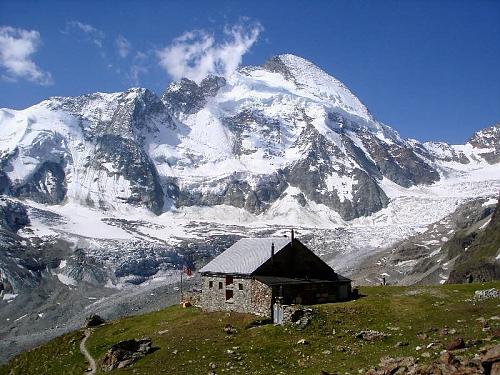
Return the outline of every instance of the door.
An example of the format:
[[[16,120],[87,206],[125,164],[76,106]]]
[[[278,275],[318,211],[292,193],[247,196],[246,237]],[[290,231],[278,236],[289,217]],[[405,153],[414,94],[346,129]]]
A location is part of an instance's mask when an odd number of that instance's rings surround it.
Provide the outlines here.
[[[283,306],[282,304],[277,302],[278,303],[274,303],[273,308],[273,323],[276,324],[280,325],[283,324]]]

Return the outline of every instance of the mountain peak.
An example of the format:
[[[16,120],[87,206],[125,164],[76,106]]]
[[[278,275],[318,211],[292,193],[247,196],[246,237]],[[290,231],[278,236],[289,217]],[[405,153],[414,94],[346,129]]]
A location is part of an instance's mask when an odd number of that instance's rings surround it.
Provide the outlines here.
[[[262,67],[268,71],[281,74],[288,80],[293,82],[301,91],[305,91],[327,101],[332,102],[336,106],[348,114],[357,116],[371,122],[373,117],[362,103],[343,83],[308,60],[293,54],[281,54],[270,58]]]

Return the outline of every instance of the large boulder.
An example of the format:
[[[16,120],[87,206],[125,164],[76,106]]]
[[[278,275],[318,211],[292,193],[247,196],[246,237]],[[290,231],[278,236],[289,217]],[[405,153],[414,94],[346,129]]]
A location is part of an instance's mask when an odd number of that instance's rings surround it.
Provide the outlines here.
[[[486,350],[486,351],[481,357],[481,361],[486,373],[494,374],[496,375],[500,374],[500,343],[494,346]]]
[[[121,341],[113,345],[103,357],[100,361],[100,366],[103,372],[108,372],[114,369],[128,367],[146,355],[153,351],[152,342],[151,338],[144,338],[142,339],[134,339]]]
[[[88,328],[97,326],[101,325],[105,323],[105,320],[98,315],[96,314],[91,314],[86,320],[85,326]]]

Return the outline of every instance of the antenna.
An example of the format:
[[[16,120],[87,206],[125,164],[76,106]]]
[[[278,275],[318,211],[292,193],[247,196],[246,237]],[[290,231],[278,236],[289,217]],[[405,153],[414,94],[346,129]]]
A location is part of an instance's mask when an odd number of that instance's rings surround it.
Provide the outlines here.
[[[271,246],[271,264],[274,264],[274,260],[275,248],[274,241]]]
[[[293,243],[294,237],[294,230],[292,227],[291,232],[291,240]]]

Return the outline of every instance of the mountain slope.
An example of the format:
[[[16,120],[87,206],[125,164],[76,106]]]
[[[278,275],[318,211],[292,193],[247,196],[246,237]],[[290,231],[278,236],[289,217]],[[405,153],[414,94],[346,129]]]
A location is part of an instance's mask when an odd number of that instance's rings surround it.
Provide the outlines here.
[[[129,368],[112,370],[110,374],[129,372],[137,374],[168,373],[173,374],[239,373],[248,374],[288,374],[315,375],[325,372],[330,373],[373,374],[369,369],[375,367],[384,356],[419,358],[420,374],[437,373],[436,369],[451,368],[452,373],[480,373],[478,359],[468,361],[462,358],[472,358],[485,347],[498,345],[499,341],[493,334],[500,326],[498,319],[498,298],[479,301],[471,300],[477,290],[500,287],[500,282],[483,285],[423,286],[403,287],[386,286],[364,287],[359,290],[364,297],[354,301],[313,306],[313,314],[309,324],[303,330],[292,324],[284,326],[259,323],[253,315],[221,312],[207,313],[195,308],[183,308],[179,306],[116,320],[93,329],[85,347],[99,363],[111,346],[121,341],[150,337],[155,351],[132,364]],[[78,345],[83,337],[83,328],[58,338],[16,357],[0,368],[0,374],[81,374],[85,369],[85,358],[78,352]],[[467,343],[466,348],[454,352],[465,368],[457,370],[458,360],[450,353],[454,365],[426,367],[438,360],[447,346],[457,336]],[[404,367],[384,367],[387,373],[412,373]],[[375,338],[361,338],[361,332],[371,330]],[[224,328],[227,324],[234,328],[232,335],[225,333]]]
[[[112,208],[121,202],[144,206],[157,213],[163,210],[164,197],[155,166],[150,159],[145,148],[153,140],[176,126],[161,102],[153,93],[142,89],[132,89],[124,93],[110,94],[94,94],[73,98],[52,98],[23,111],[1,110],[0,116],[1,162],[6,188],[13,196],[29,198],[41,203],[59,204],[68,199],[87,205],[103,208]]]
[[[500,204],[497,203],[494,211],[487,219],[487,221],[479,226],[471,226],[464,230],[457,232],[449,242],[446,247],[448,254],[448,258],[456,258],[453,269],[448,280],[449,283],[459,283],[479,281],[483,282],[487,281],[500,279]]]

